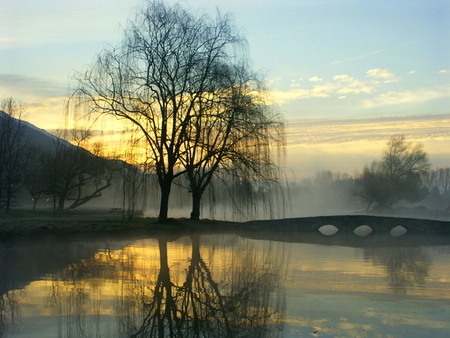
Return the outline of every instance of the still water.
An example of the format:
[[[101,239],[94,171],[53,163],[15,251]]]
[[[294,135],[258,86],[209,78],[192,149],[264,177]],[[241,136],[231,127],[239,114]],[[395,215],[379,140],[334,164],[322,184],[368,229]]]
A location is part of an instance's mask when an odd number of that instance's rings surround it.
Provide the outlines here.
[[[256,235],[216,234],[198,234],[187,236],[163,235],[156,237],[145,235],[115,238],[75,239],[47,238],[3,242],[0,246],[0,337],[109,337],[388,337],[450,337],[450,240],[440,237],[425,239],[408,234],[398,238],[375,236],[357,238],[352,233],[333,240],[320,234],[274,236],[269,233]]]

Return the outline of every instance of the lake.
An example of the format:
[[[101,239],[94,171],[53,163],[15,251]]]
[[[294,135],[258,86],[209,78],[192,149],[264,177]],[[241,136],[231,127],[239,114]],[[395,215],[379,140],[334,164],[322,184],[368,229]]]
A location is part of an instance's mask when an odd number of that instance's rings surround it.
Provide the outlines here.
[[[360,237],[351,233],[326,236],[320,233],[292,233],[250,232],[238,234],[229,233],[180,235],[173,234],[123,236],[119,238],[104,237],[86,238],[81,236],[71,239],[54,236],[14,240],[0,243],[0,337],[100,337],[353,337],[450,337],[450,238],[443,236],[405,234],[399,237],[376,234]]]

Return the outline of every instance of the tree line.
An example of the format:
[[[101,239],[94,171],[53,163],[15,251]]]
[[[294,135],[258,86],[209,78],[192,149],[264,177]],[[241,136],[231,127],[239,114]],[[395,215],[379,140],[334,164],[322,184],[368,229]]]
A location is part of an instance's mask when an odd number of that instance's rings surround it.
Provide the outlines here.
[[[158,199],[158,177],[148,163],[137,163],[138,156],[130,145],[121,160],[114,154],[107,156],[101,143],[90,143],[91,132],[81,129],[57,130],[52,140],[44,147],[40,147],[27,138],[24,118],[26,114],[23,106],[11,97],[1,102],[0,135],[0,208],[7,212],[22,201],[24,194],[33,201],[33,210],[44,201],[56,212],[75,209],[102,195],[107,188],[114,187],[114,206],[120,206],[124,218],[131,218]],[[369,208],[386,211],[403,202],[412,203],[420,202],[431,209],[448,209],[450,202],[450,168],[431,169],[422,145],[409,142],[402,136],[394,136],[388,142],[381,159],[365,166],[361,172],[354,174],[319,171],[314,177],[305,179],[300,182],[259,181],[220,170],[216,171],[203,195],[206,204],[204,210],[209,217],[229,218],[230,211],[236,219],[248,219],[256,215],[267,218],[281,218],[288,212],[291,201],[300,201],[304,204],[327,207],[324,211]],[[191,178],[187,173],[174,179],[172,208],[185,209],[192,192],[190,188]]]
[[[84,205],[106,194],[108,202],[102,206],[121,213],[124,219],[129,219],[147,208],[151,209],[158,197],[158,178],[151,165],[146,162],[139,162],[140,157],[135,148],[137,140],[133,137],[127,141],[123,154],[108,153],[102,143],[91,141],[92,133],[85,129],[59,129],[50,134],[34,138],[29,135],[30,126],[25,120],[25,107],[13,98],[7,98],[0,103],[0,139],[2,147],[0,151],[0,209],[8,213],[13,208],[28,206],[31,198],[33,212],[37,208],[50,208],[56,213],[69,211]],[[221,212],[237,214],[237,219],[248,219],[259,213],[273,218],[281,204],[275,205],[282,193],[280,184],[276,181],[258,181],[232,175],[228,175],[225,171],[217,170],[204,194],[207,203],[205,207],[211,218]],[[174,179],[175,197],[171,207],[187,207],[190,193],[189,176],[185,174]]]
[[[0,110],[0,208],[9,213],[10,209],[23,201],[23,196],[27,195],[32,198],[34,211],[38,202],[44,199],[51,202],[55,212],[74,209],[101,195],[102,191],[111,186],[113,175],[117,170],[112,162],[96,154],[85,149],[90,135],[88,131],[79,129],[67,130],[59,130],[42,145],[37,144],[27,133],[28,126],[24,120],[25,107],[11,97],[1,101]]]
[[[318,171],[314,177],[304,179],[300,182],[292,185],[290,189],[293,196],[308,196],[309,201],[317,205],[328,205],[329,207],[373,210],[386,211],[402,205],[422,203],[422,205],[435,210],[439,209],[446,210],[450,209],[450,168],[439,168],[431,169],[429,160],[422,144],[409,142],[403,135],[395,135],[388,140],[380,160],[375,160],[353,174],[327,171]]]

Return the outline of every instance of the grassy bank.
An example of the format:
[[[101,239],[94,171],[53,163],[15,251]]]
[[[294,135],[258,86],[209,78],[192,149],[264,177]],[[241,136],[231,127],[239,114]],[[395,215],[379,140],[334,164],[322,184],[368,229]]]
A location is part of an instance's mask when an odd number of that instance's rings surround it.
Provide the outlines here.
[[[156,218],[150,218],[138,217],[131,219],[123,220],[121,213],[112,213],[101,211],[79,211],[54,215],[51,211],[39,211],[35,212],[27,211],[15,210],[8,214],[0,214],[0,237],[4,237],[28,235],[92,233],[101,233],[131,231],[150,231],[154,232],[163,231],[169,231],[213,229],[222,230],[236,228],[240,223],[210,220],[192,221],[184,218],[170,220],[166,223],[162,224],[158,223]]]

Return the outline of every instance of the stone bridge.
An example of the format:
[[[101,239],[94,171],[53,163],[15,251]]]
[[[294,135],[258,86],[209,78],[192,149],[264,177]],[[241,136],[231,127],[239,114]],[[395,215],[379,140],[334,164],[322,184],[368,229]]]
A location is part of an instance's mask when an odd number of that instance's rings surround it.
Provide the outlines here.
[[[315,232],[325,225],[332,225],[337,228],[339,232],[353,232],[359,227],[364,225],[370,227],[373,233],[390,233],[394,227],[402,226],[407,232],[418,233],[437,234],[450,235],[450,222],[444,221],[406,218],[388,217],[365,215],[339,215],[337,216],[324,216],[297,218],[274,220],[252,221],[244,223],[245,227],[250,230],[289,231]]]

